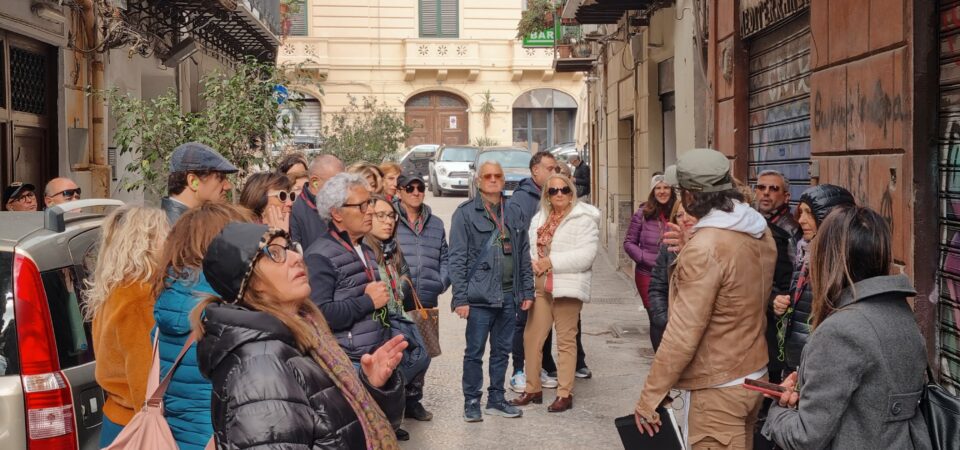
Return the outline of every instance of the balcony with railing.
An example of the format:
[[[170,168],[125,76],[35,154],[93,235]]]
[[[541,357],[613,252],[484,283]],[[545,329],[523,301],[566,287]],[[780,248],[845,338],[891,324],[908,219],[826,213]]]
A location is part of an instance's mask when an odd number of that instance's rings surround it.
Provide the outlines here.
[[[555,72],[582,72],[592,70],[597,60],[594,44],[587,39],[595,26],[565,25],[560,28],[562,35],[555,40],[555,47],[553,65]]]

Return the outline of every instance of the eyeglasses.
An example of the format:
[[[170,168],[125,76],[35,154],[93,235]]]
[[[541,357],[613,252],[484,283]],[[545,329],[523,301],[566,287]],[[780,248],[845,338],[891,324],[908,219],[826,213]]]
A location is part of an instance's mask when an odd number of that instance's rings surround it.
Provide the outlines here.
[[[272,193],[268,193],[266,197],[276,197],[279,201],[284,202],[288,200],[293,201],[295,197],[294,192],[282,191],[283,190]]]
[[[369,207],[373,205],[377,200],[372,198],[364,202],[352,204],[343,204],[342,206],[343,208],[352,207],[357,207],[361,213],[366,213]]]
[[[34,200],[36,199],[36,195],[32,192],[27,192],[11,200],[17,202],[25,202],[30,200]]]
[[[379,219],[377,220],[386,220],[388,219],[392,221],[396,221],[398,216],[396,212],[386,212],[380,211],[382,212],[377,212],[373,214]]]
[[[481,176],[481,178],[482,178],[489,181],[490,180],[499,180],[504,178],[504,175],[501,173],[489,173]]]
[[[287,252],[291,251],[299,255],[303,254],[302,246],[297,242],[288,242],[284,245],[278,244],[270,244],[266,246],[261,250],[263,254],[270,258],[274,262],[280,264],[285,263],[287,259]]]
[[[425,186],[422,184],[416,183],[414,184],[410,184],[404,187],[405,192],[411,195],[414,191],[418,191],[420,193],[424,193],[425,191]]]
[[[61,194],[64,198],[80,198],[81,194],[81,188],[80,187],[72,189],[67,189],[50,195],[50,197],[54,197]]]
[[[779,192],[781,189],[781,187],[776,185],[769,185],[757,184],[755,188],[757,191],[761,192],[765,192],[769,191],[773,193]]]
[[[565,186],[561,188],[556,188],[552,187],[547,190],[549,196],[555,196],[562,193],[562,194],[567,195],[571,194],[572,190],[567,186]]]

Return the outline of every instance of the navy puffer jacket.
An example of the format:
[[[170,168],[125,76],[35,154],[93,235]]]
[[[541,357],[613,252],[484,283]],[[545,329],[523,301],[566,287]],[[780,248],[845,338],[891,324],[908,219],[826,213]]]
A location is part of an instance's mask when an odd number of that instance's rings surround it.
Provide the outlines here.
[[[439,217],[432,215],[431,210],[426,204],[422,205],[421,215],[426,218],[422,231],[418,233],[410,222],[405,210],[398,201],[394,204],[399,220],[395,239],[398,243],[409,268],[412,281],[422,303],[425,308],[434,308],[438,306],[438,297],[449,288],[450,284],[448,258],[448,248],[445,230],[443,222]],[[412,300],[405,299],[405,310],[413,309]]]
[[[520,223],[529,228],[533,218],[540,209],[540,203],[542,194],[542,190],[536,184],[533,179],[528,177],[522,180],[517,188],[506,204],[508,211],[508,215],[519,219]]]
[[[803,349],[811,332],[812,294],[809,274],[802,280],[803,284],[799,286],[801,272],[808,269],[809,249],[798,261],[792,279],[790,291],[793,312],[789,313],[783,346],[787,371],[795,371],[799,366]],[[812,187],[804,191],[799,202],[809,206],[819,227],[834,208],[840,206],[855,206],[855,199],[849,191],[836,185],[825,184]],[[798,289],[800,293],[798,299],[797,295]]]
[[[334,382],[312,357],[301,352],[290,329],[272,315],[234,305],[214,303],[206,307],[204,316],[205,334],[198,344],[198,355],[201,373],[212,381],[214,392],[211,411],[218,449],[260,448],[293,449],[355,449],[367,447],[362,427],[354,411]],[[361,373],[357,374],[377,404],[395,426],[399,426],[404,404],[404,390],[399,372],[395,371],[391,379],[381,388],[373,388]]]
[[[305,253],[304,258],[308,271],[311,290],[311,299],[320,309],[341,346],[351,359],[358,361],[362,355],[372,352],[391,337],[389,328],[373,319],[373,313],[376,309],[370,296],[365,294],[366,285],[370,282],[363,264],[354,250],[348,249],[333,237],[332,232],[337,228],[331,223],[328,232],[319,237]],[[374,281],[380,281],[377,265],[371,249],[364,244],[360,244],[368,260],[369,267],[373,268]],[[344,242],[350,242],[349,236],[345,232],[340,235]]]

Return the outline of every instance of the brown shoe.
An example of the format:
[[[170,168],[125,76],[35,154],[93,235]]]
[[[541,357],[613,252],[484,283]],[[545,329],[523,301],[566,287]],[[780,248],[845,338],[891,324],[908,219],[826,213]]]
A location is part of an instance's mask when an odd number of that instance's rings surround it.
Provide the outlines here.
[[[541,404],[543,403],[543,395],[541,391],[536,393],[524,393],[519,397],[510,401],[509,403],[514,406],[526,406],[530,404],[530,403]]]
[[[571,409],[573,404],[572,395],[565,398],[558,396],[552,404],[548,406],[548,412],[562,412]]]

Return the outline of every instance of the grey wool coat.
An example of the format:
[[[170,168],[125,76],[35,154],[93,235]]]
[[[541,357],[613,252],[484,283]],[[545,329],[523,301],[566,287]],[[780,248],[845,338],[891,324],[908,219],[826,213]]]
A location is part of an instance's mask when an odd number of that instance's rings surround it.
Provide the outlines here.
[[[838,309],[818,326],[811,335],[803,351],[799,372],[799,386],[800,398],[797,409],[771,406],[762,433],[786,450],[803,449],[931,449],[931,444],[926,426],[918,405],[925,384],[924,375],[927,363],[924,342],[906,298],[917,294],[905,275],[871,277],[844,290],[838,303]]]

